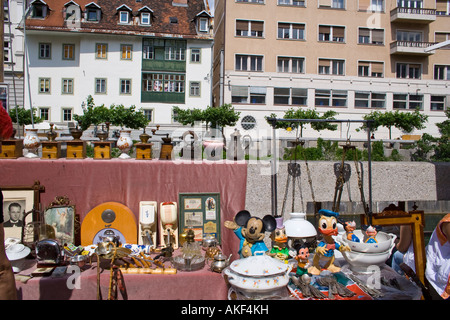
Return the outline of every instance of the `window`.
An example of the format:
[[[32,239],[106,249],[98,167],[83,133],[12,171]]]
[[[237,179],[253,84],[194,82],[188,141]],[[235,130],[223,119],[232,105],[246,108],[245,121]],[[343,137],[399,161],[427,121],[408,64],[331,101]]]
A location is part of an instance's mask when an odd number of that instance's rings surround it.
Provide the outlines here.
[[[383,45],[384,43],[384,29],[376,29],[364,28],[360,27],[362,28],[358,28],[358,43],[361,44],[366,44]]]
[[[318,73],[324,75],[331,75],[329,74],[336,75],[344,75],[345,73],[345,62],[344,60],[324,59],[319,59],[319,62]]]
[[[363,92],[355,92],[355,107],[360,108],[385,108],[386,95],[385,93]]]
[[[124,94],[128,95],[131,94],[131,79],[120,79],[120,94]]]
[[[260,21],[238,20],[236,20],[236,36],[249,37],[254,37],[261,38],[263,37],[264,23],[265,22]]]
[[[50,78],[39,78],[39,93],[44,94],[50,94],[50,82],[51,84]]]
[[[11,50],[11,41],[6,39],[5,38],[4,45],[4,54],[3,59],[4,63],[10,62]]]
[[[185,91],[185,74],[170,74],[148,73],[144,73],[142,76],[142,90],[148,92],[161,92],[184,93]]]
[[[153,120],[153,115],[154,109],[142,109],[145,117],[149,122],[152,122]]]
[[[119,14],[119,23],[124,24],[128,24],[129,22],[129,12],[127,11],[120,11]]]
[[[146,12],[142,12],[140,18],[140,23],[143,25],[150,25],[150,13]]]
[[[201,61],[201,50],[196,48],[192,48],[191,51],[191,62],[196,63],[200,63]]]
[[[421,65],[417,64],[401,63],[397,63],[396,66],[396,76],[397,78],[406,79],[420,79],[421,77]]]
[[[106,44],[96,44],[96,59],[107,59],[107,55],[108,45]]]
[[[416,42],[421,42],[422,40],[422,33],[417,31],[397,30],[396,39],[397,41]]]
[[[264,4],[264,0],[236,0],[236,2],[251,3]]]
[[[306,1],[300,0],[278,0],[278,5],[289,6],[295,6],[302,7],[306,7]]]
[[[143,59],[154,59],[154,49],[153,40],[149,39],[144,39],[143,42]]]
[[[256,120],[253,116],[247,115],[243,117],[241,121],[241,125],[244,130],[250,130],[254,128],[255,128],[256,124]]]
[[[307,105],[307,89],[297,88],[280,88],[274,87],[274,105]]]
[[[333,26],[329,26],[319,25],[319,36],[318,40],[320,41],[339,42],[343,42],[345,41],[344,36],[345,38],[345,27]]]
[[[305,40],[305,25],[303,24],[289,23],[278,23],[278,34],[277,38],[280,39],[288,39],[301,40]]]
[[[103,78],[97,78],[95,81],[95,93],[98,94],[106,94],[107,90],[107,80]]]
[[[343,107],[347,106],[347,91],[343,90],[328,90],[316,89],[315,92],[315,105],[318,106],[324,106]]]
[[[423,108],[423,95],[411,94],[394,94],[393,97],[393,108],[396,109],[408,109],[413,110],[417,109],[422,110]]]
[[[266,87],[258,87],[254,86],[249,87],[245,86],[232,86],[232,103],[240,103],[261,104],[265,104],[266,92]]]
[[[63,60],[74,60],[75,58],[75,45],[73,44],[63,44]]]
[[[65,123],[66,122],[72,121],[72,108],[62,108],[62,119]]]
[[[51,44],[49,43],[40,43],[39,46],[39,58],[42,59],[51,59]]]
[[[407,8],[422,8],[423,6],[423,0],[397,0],[397,5],[398,7]]]
[[[433,96],[432,94],[431,99],[431,105],[430,109],[433,111],[443,111],[445,108],[446,96]]]
[[[62,79],[62,94],[72,94],[74,93],[73,88],[74,80],[72,79]]]
[[[384,0],[359,0],[359,10],[362,11],[381,12],[385,11],[384,10]]]
[[[450,1],[448,0],[436,0],[436,15],[449,15],[450,13]]]
[[[196,81],[192,81],[194,82],[190,82],[190,96],[193,97],[200,97],[200,82]]]
[[[31,17],[34,18],[41,19],[46,17],[47,13],[47,6],[39,1],[34,1],[36,2],[32,4]]]
[[[278,57],[277,66],[277,70],[278,72],[289,73],[304,73],[304,64],[305,60],[304,58],[288,57]]]
[[[235,70],[238,71],[263,71],[262,65],[263,61],[263,56],[247,55],[236,55],[235,58]]]
[[[132,45],[123,44],[125,45],[121,45],[121,60],[131,60],[132,58]]]
[[[341,9],[345,9],[345,1],[343,0],[318,0],[319,9],[320,8],[328,8]]]
[[[202,32],[207,32],[209,28],[209,19],[207,18],[201,17],[198,22],[199,26],[199,31]]]
[[[435,35],[435,42],[443,42],[449,40],[450,40],[450,33],[440,32],[436,32]],[[446,45],[448,46],[441,47],[440,49],[450,49],[450,45]]]
[[[96,4],[94,3],[90,3],[86,8],[86,10],[85,17],[88,22],[99,22],[101,17],[101,11],[100,7]]]
[[[45,121],[49,121],[50,120],[49,116],[50,108],[46,107],[40,107],[39,110],[39,117]]]
[[[450,65],[435,65],[434,70],[434,79],[437,80],[450,80]]]
[[[165,43],[165,59],[168,60],[185,61],[185,56],[186,42],[171,40],[166,40]]]
[[[358,61],[358,76],[363,77],[377,77],[381,78],[384,77],[384,63],[382,62],[361,61],[360,61]]]

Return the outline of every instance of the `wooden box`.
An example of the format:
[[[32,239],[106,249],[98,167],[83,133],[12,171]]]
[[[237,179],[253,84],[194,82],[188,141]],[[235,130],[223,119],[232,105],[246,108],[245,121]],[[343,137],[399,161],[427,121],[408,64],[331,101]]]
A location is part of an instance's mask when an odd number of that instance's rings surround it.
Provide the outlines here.
[[[61,142],[53,141],[44,141],[41,143],[42,147],[42,159],[59,159],[61,156]]]
[[[93,141],[94,149],[94,159],[111,159],[112,142],[104,141],[95,141],[94,143]]]
[[[66,158],[69,159],[82,159],[86,158],[86,141],[78,140],[72,140],[66,142],[67,146],[67,153]]]
[[[171,144],[163,144],[165,143],[161,144],[160,159],[163,160],[171,160],[171,154],[173,149],[173,145]]]
[[[136,152],[136,159],[139,160],[151,160],[152,158],[152,147],[153,143],[137,143],[135,144]]]
[[[5,159],[16,159],[23,156],[23,139],[7,139],[0,142],[1,146],[0,148],[1,152],[0,154],[0,158]]]

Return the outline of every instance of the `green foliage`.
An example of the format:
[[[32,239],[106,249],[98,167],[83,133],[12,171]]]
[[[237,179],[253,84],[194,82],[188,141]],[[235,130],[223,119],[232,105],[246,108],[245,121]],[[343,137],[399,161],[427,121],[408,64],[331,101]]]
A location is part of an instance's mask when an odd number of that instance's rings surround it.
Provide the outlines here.
[[[335,120],[334,116],[337,115],[337,112],[330,110],[326,112],[322,115],[314,109],[296,108],[291,108],[286,111],[282,119],[314,119]],[[294,128],[300,128],[300,136],[303,136],[303,130],[307,122],[288,122],[283,121],[281,122],[277,122],[275,126],[277,128],[282,128],[287,130],[291,130]],[[334,125],[328,122],[309,122],[312,128],[317,131],[326,130],[324,129],[335,131],[333,130],[337,130],[337,125]],[[277,118],[276,114],[272,113],[269,117],[265,117],[268,122],[270,123],[268,119],[271,118]]]
[[[39,117],[35,114],[37,110],[36,108],[32,108],[32,111],[28,110],[23,107],[19,108],[20,107],[14,108],[10,109],[9,114],[13,122],[19,121],[18,122],[21,126],[28,125],[35,123],[35,124],[43,122],[43,119]],[[33,114],[33,119],[31,118],[31,114]]]
[[[406,132],[411,132],[415,129],[422,129],[426,128],[424,124],[428,121],[428,115],[422,114],[418,109],[413,112],[402,112],[398,110],[395,111],[387,111],[383,112],[379,111],[374,111],[368,114],[363,117],[364,120],[373,120],[370,128],[372,132],[377,130],[381,126],[385,127],[389,129],[389,139],[392,139],[392,126],[402,130]],[[360,129],[367,129],[367,124],[364,124]]]
[[[240,112],[235,111],[231,104],[225,104],[219,107],[211,107],[209,106],[205,109],[191,108],[193,109],[182,109],[176,106],[173,108],[175,116],[174,115],[174,120],[184,125],[189,125],[193,126],[197,122],[204,122],[209,125],[213,128],[216,128],[236,125],[236,124],[239,119]]]

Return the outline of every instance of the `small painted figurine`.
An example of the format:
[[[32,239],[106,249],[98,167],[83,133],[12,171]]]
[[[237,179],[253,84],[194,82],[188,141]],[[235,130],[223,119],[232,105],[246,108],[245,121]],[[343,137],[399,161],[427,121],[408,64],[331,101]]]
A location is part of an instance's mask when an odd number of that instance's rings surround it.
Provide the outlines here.
[[[347,240],[355,242],[360,242],[360,240],[354,233],[355,228],[356,230],[356,225],[355,221],[350,221],[352,222],[344,222],[344,228],[346,232],[346,236]]]
[[[290,256],[289,251],[287,244],[288,238],[286,234],[285,228],[283,224],[283,219],[284,218],[280,217],[275,218],[277,224],[275,231],[271,234],[272,244],[272,248],[268,254],[270,256],[280,260],[285,263],[287,263]]]
[[[377,232],[378,234],[378,228],[376,227],[370,226],[366,226],[362,228],[365,229],[365,233],[364,240],[365,243],[378,243],[378,241],[376,238]]]
[[[339,214],[330,210],[321,209],[319,212],[320,216],[318,230],[323,235],[323,240],[318,245],[315,251],[312,266],[308,268],[308,272],[314,275],[318,275],[321,273],[322,269],[320,262],[325,260],[324,269],[328,270],[333,273],[339,272],[341,268],[337,267],[334,263],[335,259],[334,250],[345,251],[350,251],[350,247],[335,242],[332,236],[338,235],[337,220]]]
[[[264,242],[265,234],[266,231],[271,232],[275,230],[276,226],[276,221],[274,217],[270,215],[266,215],[262,219],[258,217],[254,217],[246,210],[242,210],[236,214],[233,221],[225,221],[224,226],[229,229],[233,230],[236,235],[240,240],[239,252],[240,258],[243,258],[255,255],[262,255],[269,251]]]
[[[308,259],[310,254],[307,246],[303,244],[301,244],[297,249],[297,254],[295,258],[297,260],[298,264],[296,272],[296,276],[300,277],[304,275],[309,273],[307,268],[309,263]]]

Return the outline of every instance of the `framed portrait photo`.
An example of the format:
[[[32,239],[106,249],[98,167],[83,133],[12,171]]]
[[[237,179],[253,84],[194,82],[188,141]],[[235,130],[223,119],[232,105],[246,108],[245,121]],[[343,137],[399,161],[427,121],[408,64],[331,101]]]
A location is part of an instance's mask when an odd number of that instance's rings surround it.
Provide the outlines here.
[[[19,239],[23,242],[33,242],[38,235],[35,232],[35,227],[39,221],[40,199],[40,193],[44,191],[44,187],[40,185],[39,181],[36,181],[33,186],[0,186],[3,194],[3,207],[5,239],[10,238],[14,238]]]

